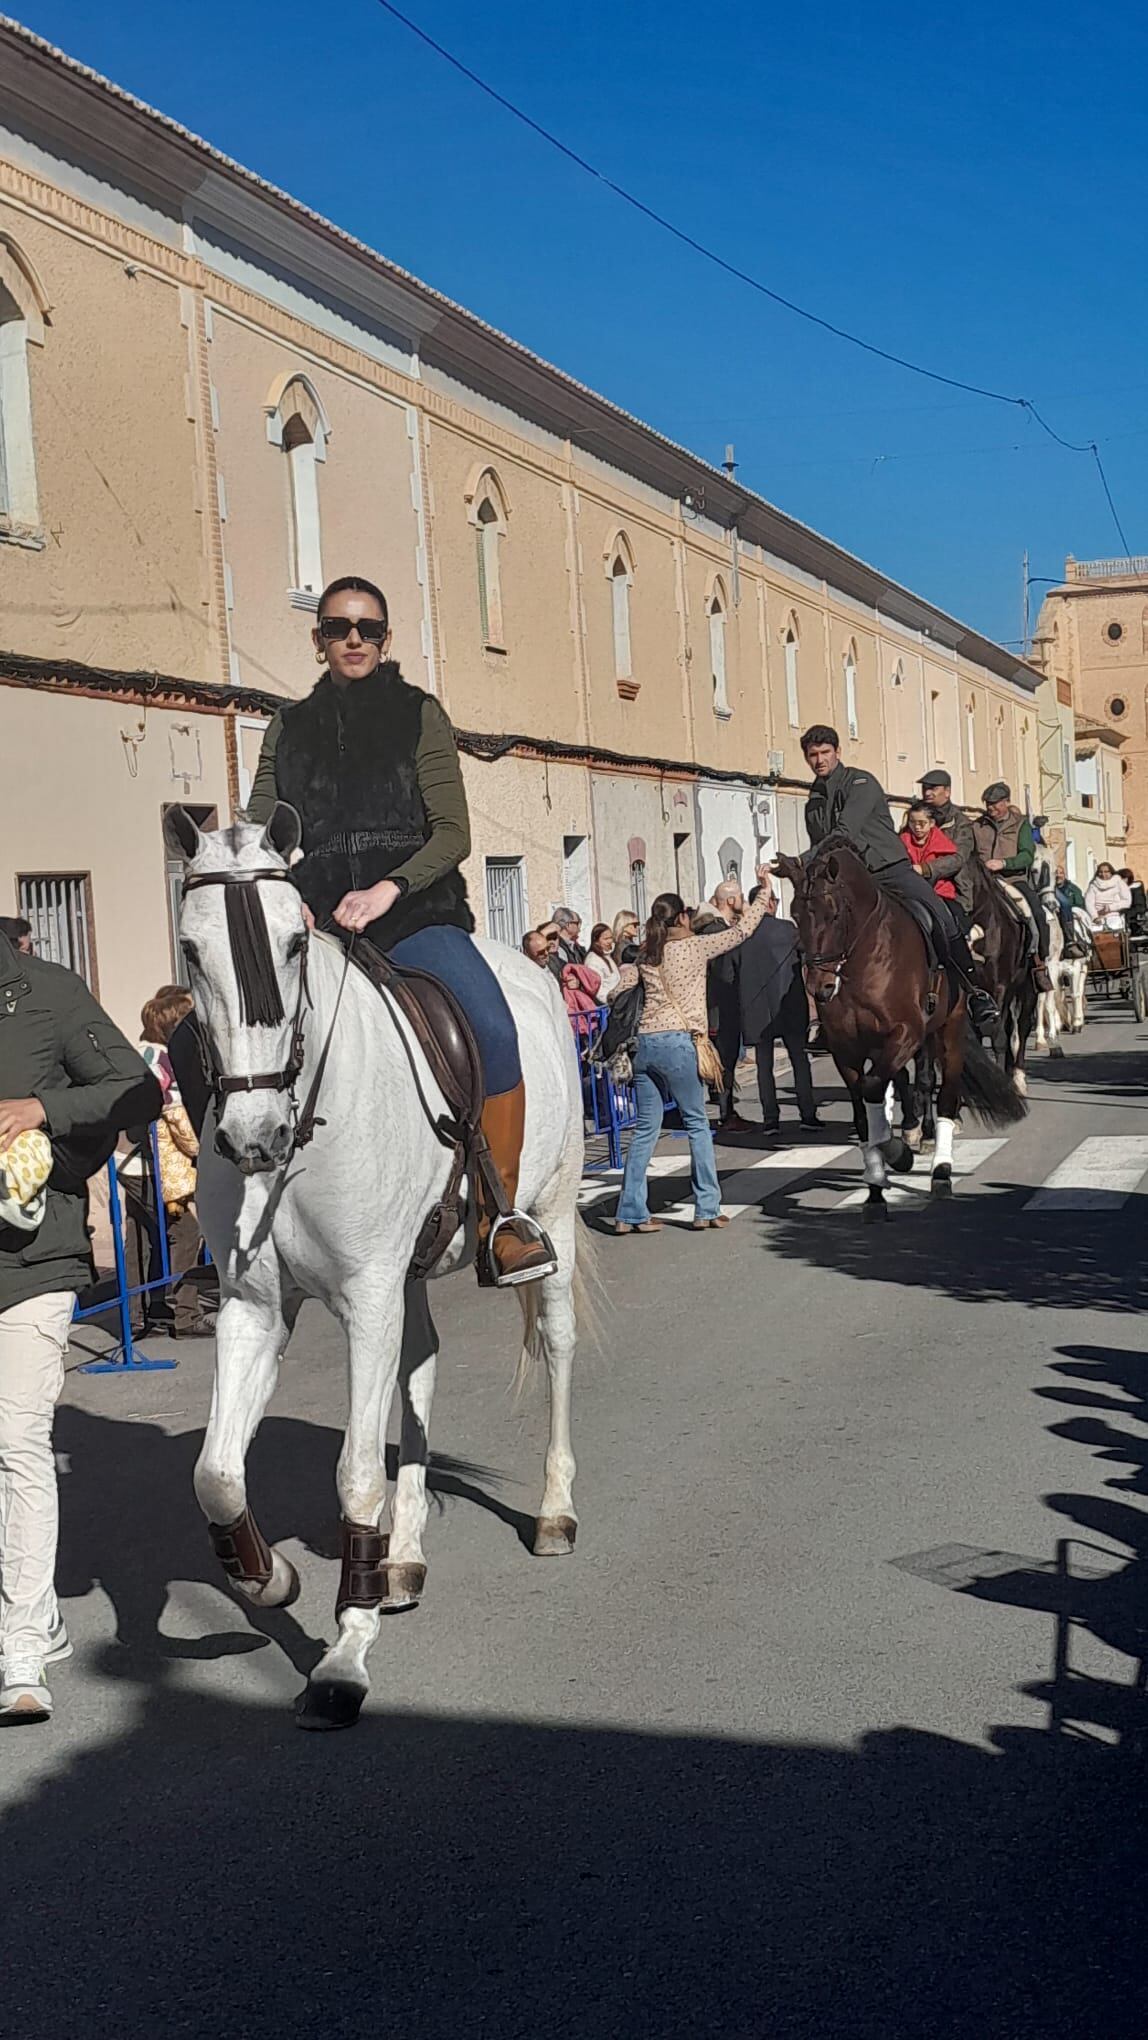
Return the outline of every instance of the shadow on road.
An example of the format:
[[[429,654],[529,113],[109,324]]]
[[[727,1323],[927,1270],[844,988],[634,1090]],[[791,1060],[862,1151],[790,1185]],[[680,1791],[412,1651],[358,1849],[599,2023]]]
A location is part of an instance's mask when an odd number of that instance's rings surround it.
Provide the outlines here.
[[[199,1433],[180,1436],[64,1408],[57,1443],[69,1455],[62,1592],[76,1595],[99,1576],[116,1602],[132,1699],[129,1727],[36,1785],[6,1819],[5,2009],[11,2029],[119,2040],[125,2032],[242,2035],[244,2040],[412,2031],[421,2040],[663,2040],[1141,2040],[1148,2016],[1143,1956],[1145,1775],[1134,1721],[1114,1710],[1111,1683],[1074,1674],[1064,1639],[1071,1623],[1135,1656],[1142,1638],[1148,1514],[1122,1499],[1049,1496],[1059,1515],[1132,1551],[1122,1571],[1069,1589],[1046,1571],[1005,1576],[975,1590],[1056,1618],[1047,1728],[996,1730],[986,1750],[907,1727],[866,1735],[851,1747],[372,1711],[345,1736],[300,1736],[287,1709],[193,1694],[154,1631],[168,1578],[214,1578],[189,1486]],[[1148,1365],[1139,1353],[1064,1347],[1047,1395],[1074,1412],[1055,1428],[1132,1471],[1111,1484],[1136,1497],[1148,1492],[1148,1441],[1124,1426],[1148,1419]],[[253,1453],[253,1482],[268,1533],[323,1544],[331,1521],[336,1431],[274,1418]],[[1080,1732],[1089,1721],[1109,1729],[1106,1743]],[[592,1655],[587,1658],[585,1704],[593,1705]],[[252,1633],[236,1610],[238,1647]]]
[[[41,1786],[5,1823],[8,1854],[6,2012],[13,2027],[102,2038],[136,2032],[357,2036],[374,2030],[497,2040],[615,2040],[627,2034],[742,2040],[994,2040],[1140,2036],[1148,2008],[1142,1960],[1142,1809],[1128,1765],[1065,1739],[1012,1730],[990,1752],[908,1729],[867,1736],[853,1750],[377,1712],[344,1737],[301,1737],[286,1714],[152,1687],[141,1692],[134,1727]]]
[[[924,1197],[911,1211],[891,1206],[889,1222],[878,1229],[864,1225],[861,1208],[828,1210],[802,1207],[802,1185],[775,1197],[762,1217],[761,1244],[765,1251],[813,1268],[832,1269],[861,1281],[911,1285],[964,1301],[1021,1303],[1032,1308],[1137,1311],[1143,1303],[1141,1259],[1148,1200],[1136,1194],[1120,1207],[1089,1212],[1041,1213],[1039,1229],[1021,1207],[1032,1194],[1031,1184],[994,1183],[977,1196],[960,1196],[938,1206]]]

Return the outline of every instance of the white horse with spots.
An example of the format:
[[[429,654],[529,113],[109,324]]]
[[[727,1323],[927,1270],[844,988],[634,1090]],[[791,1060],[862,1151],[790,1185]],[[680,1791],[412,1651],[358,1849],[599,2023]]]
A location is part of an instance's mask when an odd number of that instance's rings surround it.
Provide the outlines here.
[[[356,969],[347,970],[340,943],[307,931],[299,895],[286,878],[300,829],[293,810],[279,806],[264,831],[247,823],[204,835],[181,809],[169,816],[169,834],[187,861],[180,929],[216,1092],[201,1146],[197,1206],[221,1282],[214,1392],[194,1485],[233,1588],[259,1607],[286,1605],[299,1589],[293,1566],[261,1537],[247,1502],[247,1451],[276,1384],[280,1359],[304,1298],[320,1299],[346,1330],[349,1364],[349,1418],[336,1473],[344,1539],[336,1640],[313,1671],[298,1711],[302,1726],[335,1728],[355,1721],[368,1687],[367,1659],[385,1607],[409,1606],[423,1590],[428,1440],[438,1344],[424,1282],[407,1278],[420,1229],[447,1187],[453,1156],[431,1129],[418,1087],[436,1117],[447,1109],[415,1037],[399,1010]],[[518,1292],[525,1319],[524,1359],[545,1361],[550,1386],[550,1434],[534,1549],[541,1556],[570,1552],[576,1534],[569,1418],[575,1335],[575,1255],[590,1244],[575,1219],[583,1156],[582,1104],[572,1034],[553,977],[503,945],[481,944],[516,1018],[528,1102],[518,1201],[550,1234],[558,1272]],[[387,1496],[385,1440],[396,1385],[402,1398],[399,1460],[388,1539],[380,1528]],[[435,1273],[448,1273],[469,1257],[471,1226],[459,1231]],[[301,1143],[308,1106],[313,1106],[314,1136]]]
[[[1084,947],[1085,954],[1071,957],[1065,955],[1066,941],[1055,892],[1049,888],[1041,893],[1041,904],[1050,929],[1048,968],[1053,990],[1038,994],[1034,1040],[1037,1048],[1046,1048],[1052,1058],[1063,1057],[1064,1051],[1059,1039],[1061,1032],[1081,1033],[1085,1023],[1085,994],[1091,938],[1087,916],[1080,910],[1074,910],[1073,918],[1077,944]]]

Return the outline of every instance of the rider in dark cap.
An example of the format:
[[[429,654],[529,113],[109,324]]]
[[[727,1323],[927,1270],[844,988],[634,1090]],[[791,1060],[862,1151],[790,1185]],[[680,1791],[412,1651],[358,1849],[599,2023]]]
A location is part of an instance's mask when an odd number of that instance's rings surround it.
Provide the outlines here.
[[[933,768],[918,780],[924,801],[931,811],[937,825],[956,845],[956,856],[933,859],[931,877],[951,877],[956,887],[957,902],[964,915],[972,917],[974,895],[974,862],[977,852],[971,823],[963,811],[953,803],[951,775],[942,768]]]
[[[886,793],[873,775],[841,761],[838,731],[827,725],[814,725],[802,735],[802,749],[815,778],[805,809],[806,830],[814,847],[838,830],[849,836],[868,869],[886,892],[908,906],[915,902],[928,911],[941,961],[952,966],[966,986],[970,1016],[979,1034],[988,1033],[1000,1019],[993,1000],[975,984],[974,964],[965,935],[929,881],[916,872],[892,823]]]
[[[986,870],[1003,880],[1021,894],[1030,908],[1039,951],[1034,972],[1039,989],[1052,989],[1047,970],[1049,950],[1049,926],[1031,881],[1036,852],[1032,826],[1027,817],[1011,803],[1011,788],[1002,780],[985,787],[982,797],[985,809],[972,826],[976,847]]]

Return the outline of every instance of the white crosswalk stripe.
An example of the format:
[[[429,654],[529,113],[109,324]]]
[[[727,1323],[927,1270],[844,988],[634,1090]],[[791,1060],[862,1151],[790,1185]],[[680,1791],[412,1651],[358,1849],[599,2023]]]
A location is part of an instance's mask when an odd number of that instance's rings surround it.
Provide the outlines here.
[[[1117,1209],[1125,1203],[1148,1170],[1148,1137],[1140,1136],[1090,1137],[1079,1144],[1046,1178],[1044,1184],[1026,1201],[1025,1210],[1067,1212]]]
[[[722,1211],[730,1219],[761,1209],[763,1201],[774,1194],[773,1184],[763,1184],[755,1196],[737,1195],[751,1186],[741,1179],[789,1175],[798,1184],[797,1201],[809,1210],[821,1199],[826,1210],[849,1211],[865,1204],[868,1190],[860,1179],[861,1154],[855,1141],[839,1145],[807,1145],[778,1148],[740,1160],[727,1150],[719,1154],[719,1179],[732,1196],[723,1198]],[[1089,1137],[1076,1145],[1027,1196],[1022,1209],[1033,1212],[1112,1212],[1126,1203],[1148,1172],[1148,1136]],[[674,1193],[657,1214],[671,1224],[689,1224],[689,1160],[684,1141],[679,1149],[653,1157],[649,1175],[673,1186]],[[927,1208],[931,1187],[930,1156],[920,1156],[909,1176],[889,1175],[886,1197],[891,1206],[921,1210]],[[1008,1145],[1008,1136],[956,1140],[952,1173],[957,1180],[972,1178]],[[623,1171],[608,1170],[584,1177],[578,1201],[584,1210],[616,1197]],[[858,1180],[845,1194],[831,1198],[841,1182],[818,1185],[819,1173],[841,1168],[856,1168]]]
[[[787,1172],[793,1174],[812,1174],[851,1152],[853,1143],[833,1146],[793,1146],[746,1159],[719,1163],[719,1179],[725,1181],[760,1172]],[[621,1181],[622,1170],[608,1169],[584,1177],[577,1200],[583,1209],[613,1195]],[[681,1177],[684,1189],[689,1186],[689,1152],[683,1147],[681,1152],[653,1157],[650,1166],[649,1177],[665,1180]],[[732,1218],[761,1205],[759,1197],[752,1200],[724,1203],[721,1208],[724,1214]],[[660,1209],[659,1216],[672,1219],[683,1206],[683,1200],[676,1199]]]

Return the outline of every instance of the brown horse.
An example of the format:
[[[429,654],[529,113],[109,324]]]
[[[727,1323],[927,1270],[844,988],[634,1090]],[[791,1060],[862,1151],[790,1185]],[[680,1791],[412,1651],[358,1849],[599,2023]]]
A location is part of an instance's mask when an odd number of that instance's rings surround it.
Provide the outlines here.
[[[986,871],[978,857],[974,867],[973,921],[982,931],[977,981],[990,993],[1001,1015],[990,1042],[998,1063],[1022,1094],[1026,1088],[1025,1063],[1028,1040],[1036,1020],[1037,996],[1027,927],[993,875]]]
[[[912,1153],[889,1124],[889,1087],[927,1043],[940,1076],[931,1190],[938,1197],[951,1196],[954,1123],[961,1106],[991,1124],[1016,1123],[1027,1110],[1015,1088],[985,1052],[969,1027],[964,989],[949,971],[931,968],[921,928],[905,907],[881,891],[850,839],[838,834],[826,839],[805,861],[779,857],[776,868],[794,885],[793,911],[804,955],[806,983],[815,1002],[825,1041],[857,1111],[865,1107],[866,1220],[885,1219],[886,1164],[903,1173],[913,1167]]]

